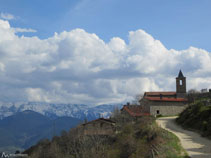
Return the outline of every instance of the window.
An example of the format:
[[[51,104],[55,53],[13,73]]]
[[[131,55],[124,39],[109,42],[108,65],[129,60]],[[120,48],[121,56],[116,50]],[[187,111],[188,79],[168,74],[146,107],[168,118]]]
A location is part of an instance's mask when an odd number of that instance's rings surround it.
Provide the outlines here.
[[[103,127],[103,123],[100,123],[100,127],[102,128]]]
[[[161,111],[157,110],[157,114],[160,114],[160,112]]]
[[[182,80],[180,80],[180,85],[182,85]]]

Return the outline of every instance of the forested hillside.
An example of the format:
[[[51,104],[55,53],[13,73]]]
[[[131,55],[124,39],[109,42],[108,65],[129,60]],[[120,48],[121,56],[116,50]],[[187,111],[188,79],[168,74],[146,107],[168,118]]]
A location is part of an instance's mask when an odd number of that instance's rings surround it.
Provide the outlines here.
[[[172,134],[164,130],[157,126],[155,122],[155,118],[150,116],[144,117],[137,120],[131,120],[124,116],[120,114],[115,116],[111,119],[116,122],[116,132],[112,135],[107,135],[103,136],[97,135],[78,135],[77,128],[73,129],[68,132],[64,132],[60,137],[54,137],[51,141],[47,139],[40,141],[37,145],[33,146],[25,151],[24,153],[30,155],[31,158],[84,158],[90,158],[94,157],[99,158],[146,158],[150,157],[169,158],[185,158],[185,152],[181,147],[178,138]]]

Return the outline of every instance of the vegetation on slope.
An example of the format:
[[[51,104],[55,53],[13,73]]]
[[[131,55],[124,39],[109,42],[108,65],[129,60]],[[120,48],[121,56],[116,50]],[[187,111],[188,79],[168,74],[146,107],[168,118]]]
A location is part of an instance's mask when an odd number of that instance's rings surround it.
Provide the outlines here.
[[[181,147],[178,138],[171,133],[164,130],[157,126],[154,117],[143,117],[137,120],[132,120],[126,116],[118,114],[120,115],[115,115],[112,119],[116,121],[116,125],[117,131],[114,135],[104,136],[95,135],[87,136],[81,136],[77,134],[77,128],[73,129],[68,132],[63,132],[60,137],[55,137],[50,141],[46,139],[46,140],[41,141],[36,145],[30,148],[23,153],[29,154],[31,158],[71,158],[88,158],[92,157],[103,158],[149,158],[153,155],[157,158],[185,158],[185,152]]]
[[[208,98],[202,98],[197,100],[182,112],[177,119],[177,123],[181,125],[185,128],[187,128],[195,130],[199,132],[203,136],[205,136],[211,138],[211,105],[209,102],[210,99]]]

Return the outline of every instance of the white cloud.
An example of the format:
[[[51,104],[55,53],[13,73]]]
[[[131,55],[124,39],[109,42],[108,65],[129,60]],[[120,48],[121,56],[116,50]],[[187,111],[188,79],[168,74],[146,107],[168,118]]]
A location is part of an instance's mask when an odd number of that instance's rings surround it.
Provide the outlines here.
[[[46,102],[49,102],[50,101],[47,96],[43,91],[42,89],[38,88],[26,88],[26,94],[29,96],[27,96],[29,101],[33,101],[44,102],[42,101]]]
[[[2,63],[0,63],[0,71],[5,71],[5,65]]]
[[[112,38],[108,44],[108,45],[113,52],[120,53],[123,55],[126,53],[127,53],[128,49],[127,51],[127,46],[124,40],[121,39],[117,37],[113,37],[115,38]]]
[[[14,20],[15,18],[15,16],[11,14],[7,13],[5,13],[1,12],[0,14],[0,18],[1,18],[5,20]]]
[[[187,79],[188,88],[211,88],[211,53],[205,50],[193,47],[180,51],[172,49],[168,50],[160,41],[155,39],[143,30],[131,31],[129,34],[129,42],[127,43],[122,39],[118,37],[114,37],[107,44],[95,34],[91,34],[82,29],[76,29],[69,32],[55,33],[55,35],[47,39],[40,39],[37,37],[18,37],[14,28],[11,27],[8,21],[0,20],[0,92],[5,94],[0,96],[0,100],[5,101],[27,101],[68,102],[75,103],[96,104],[114,102],[119,102],[132,99],[136,94],[154,90],[175,90],[175,78],[178,73],[179,69],[182,69]]]
[[[37,32],[37,31],[33,29],[19,28],[14,28],[14,29],[16,33],[21,32],[21,33],[26,32],[30,32],[34,33]]]

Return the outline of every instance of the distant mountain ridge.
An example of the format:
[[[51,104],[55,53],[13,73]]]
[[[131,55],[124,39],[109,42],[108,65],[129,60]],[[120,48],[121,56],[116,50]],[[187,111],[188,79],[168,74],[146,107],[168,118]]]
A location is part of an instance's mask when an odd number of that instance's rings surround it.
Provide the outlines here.
[[[98,118],[100,117],[98,116],[104,117],[106,118],[110,116],[111,112],[113,111],[115,107],[121,108],[123,104],[114,104],[116,105],[106,104],[100,105],[93,107],[83,104],[59,104],[47,103],[31,102],[27,102],[25,103],[0,103],[0,119],[13,115],[18,112],[23,112],[21,111],[29,110],[40,113],[41,114],[49,117],[50,118],[54,119],[58,117],[66,116],[81,119],[87,118],[88,120],[92,120]]]
[[[80,123],[82,121],[76,118],[68,117],[59,117],[55,119],[51,119],[48,117],[36,112],[29,110],[27,110],[22,112],[18,112],[13,115],[6,117],[1,120],[0,121],[0,153],[2,149],[2,148],[6,147],[11,148],[11,147],[22,148],[26,148],[36,143],[40,140],[44,138],[51,138],[56,135],[58,135],[64,130],[68,131],[69,129],[74,127]]]
[[[53,104],[45,103],[30,102],[26,103],[0,103],[0,151],[7,151],[14,148],[22,148],[20,149],[26,148],[34,144],[38,141],[43,138],[52,138],[53,135],[59,135],[62,130],[66,130],[66,131],[82,122],[85,118],[88,120],[92,120],[101,117],[105,117],[105,118],[110,116],[115,107],[121,108],[122,106],[121,104],[111,105],[106,105],[106,104],[93,107],[81,104]]]

